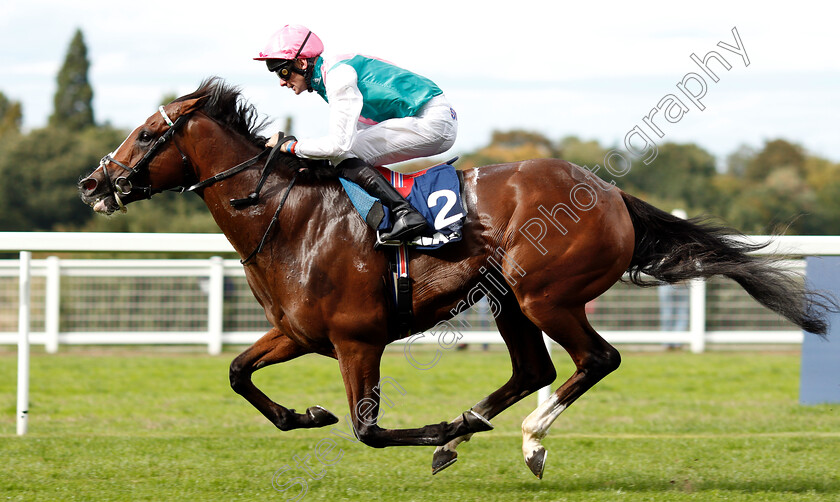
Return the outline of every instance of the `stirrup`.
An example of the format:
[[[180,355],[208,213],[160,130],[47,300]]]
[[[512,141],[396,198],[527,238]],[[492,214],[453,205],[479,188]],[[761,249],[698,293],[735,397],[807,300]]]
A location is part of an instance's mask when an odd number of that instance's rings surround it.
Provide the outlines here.
[[[381,235],[383,231],[377,230],[376,233],[376,240],[375,247],[386,246],[399,246],[403,244],[403,241],[397,240],[382,240]]]
[[[414,227],[408,227],[402,230],[403,233],[407,233],[409,236],[398,239],[394,238],[388,239],[383,238],[383,233],[380,229],[376,231],[376,242],[375,247],[384,246],[399,246],[403,244],[410,244],[417,240],[422,234],[417,232],[421,229],[419,225],[415,225]],[[385,234],[393,232],[397,222],[395,222],[391,229],[385,232]],[[422,215],[417,214],[422,219]]]
[[[414,226],[402,228],[399,233],[403,235],[399,239],[395,238],[387,239],[383,238],[381,231],[377,230],[377,245],[398,245],[404,243],[409,243],[414,242],[417,238],[421,236],[424,228],[428,227],[427,222],[423,219],[423,225],[415,224]],[[394,223],[391,229],[385,233],[393,233],[395,228],[400,220]],[[418,216],[422,219],[423,217],[418,213]],[[388,244],[390,243],[397,243],[395,244]]]

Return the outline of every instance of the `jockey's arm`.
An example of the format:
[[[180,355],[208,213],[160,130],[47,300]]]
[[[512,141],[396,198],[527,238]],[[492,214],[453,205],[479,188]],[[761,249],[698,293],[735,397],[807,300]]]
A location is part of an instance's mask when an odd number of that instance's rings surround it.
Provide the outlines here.
[[[341,157],[351,150],[355,139],[357,123],[360,116],[363,104],[363,98],[357,84],[357,73],[351,66],[344,64],[339,64],[329,72],[325,82],[327,97],[330,108],[329,121],[329,132],[327,136],[316,138],[300,139],[295,147],[295,152],[298,156],[308,158],[323,158],[332,159]]]

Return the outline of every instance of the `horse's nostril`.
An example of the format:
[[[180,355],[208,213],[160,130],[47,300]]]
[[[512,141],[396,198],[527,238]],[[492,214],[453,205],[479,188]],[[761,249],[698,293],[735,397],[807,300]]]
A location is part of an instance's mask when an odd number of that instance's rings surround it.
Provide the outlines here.
[[[80,183],[81,189],[90,194],[94,189],[95,190],[98,184],[96,180],[92,178],[87,178]]]

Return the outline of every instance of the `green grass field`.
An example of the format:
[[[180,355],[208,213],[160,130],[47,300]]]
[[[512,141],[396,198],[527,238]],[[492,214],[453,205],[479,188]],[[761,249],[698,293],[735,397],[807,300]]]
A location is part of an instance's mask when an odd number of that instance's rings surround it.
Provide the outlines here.
[[[33,354],[29,435],[15,437],[15,347],[0,348],[0,500],[151,500],[286,500],[300,492],[294,478],[306,480],[305,500],[494,500],[619,500],[628,501],[673,500],[840,500],[840,413],[835,405],[805,406],[798,405],[799,353],[624,353],[622,366],[558,418],[545,442],[549,457],[543,481],[530,474],[521,457],[520,422],[537,404],[531,396],[494,419],[495,430],[477,435],[459,448],[459,462],[434,477],[429,473],[433,447],[372,449],[334,435],[333,430],[350,432],[346,421],[324,429],[280,432],[228,386],[227,368],[234,352],[218,356],[156,348],[103,349],[63,347],[60,355]],[[439,364],[426,371],[415,370],[398,347],[386,354],[381,374],[394,378],[406,393],[389,392],[394,407],[383,407],[382,427],[413,427],[452,419],[504,382],[509,376],[508,354],[497,346],[488,351],[444,352]],[[348,409],[336,361],[314,356],[258,371],[255,383],[278,402],[299,410],[319,403],[343,418]],[[333,464],[326,466],[315,461],[316,445],[326,438],[334,439]],[[562,380],[572,373],[569,359],[558,349],[554,357]],[[294,464],[309,455],[310,475]],[[274,489],[272,479],[290,489],[284,493]]]

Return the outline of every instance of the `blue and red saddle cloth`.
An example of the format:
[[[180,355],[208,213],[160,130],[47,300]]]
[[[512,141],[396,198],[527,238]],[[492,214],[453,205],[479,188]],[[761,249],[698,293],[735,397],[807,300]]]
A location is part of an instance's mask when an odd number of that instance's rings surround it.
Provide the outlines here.
[[[466,213],[461,202],[461,180],[452,164],[456,159],[413,174],[403,174],[380,167],[376,167],[407,201],[425,217],[432,230],[407,244],[420,249],[429,250],[438,248],[448,243],[461,240],[463,225]],[[381,231],[391,228],[392,220],[390,210],[356,184],[343,178],[339,178],[355,208],[370,226],[377,229],[377,241],[380,245],[387,244],[393,245],[394,254],[388,253],[390,271],[387,275],[391,290],[392,314],[397,329],[406,336],[410,335],[413,319],[412,294],[407,247],[403,242],[383,243],[379,237]]]
[[[461,183],[455,169],[451,164],[454,160],[411,174],[403,174],[380,167],[376,167],[407,201],[425,217],[432,231],[407,244],[420,249],[436,249],[450,242],[459,241],[462,237],[461,231],[466,213],[461,202]],[[393,220],[390,210],[356,184],[343,178],[339,178],[355,208],[371,227],[378,228],[377,239],[380,232],[391,228]],[[380,245],[389,243],[378,241]]]

